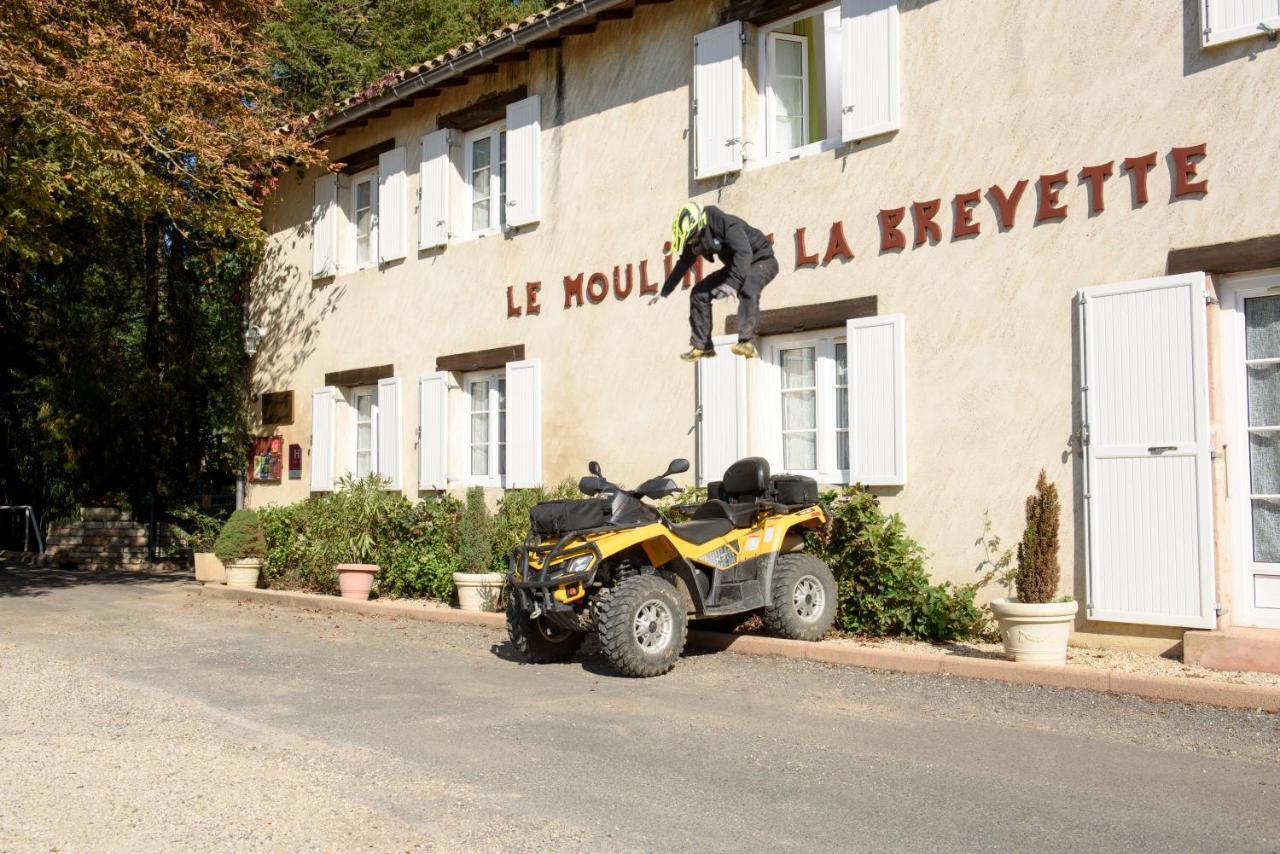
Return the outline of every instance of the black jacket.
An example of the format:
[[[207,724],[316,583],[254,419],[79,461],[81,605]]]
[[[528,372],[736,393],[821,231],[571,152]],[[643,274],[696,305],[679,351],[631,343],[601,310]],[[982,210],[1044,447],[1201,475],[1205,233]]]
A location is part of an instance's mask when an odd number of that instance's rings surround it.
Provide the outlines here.
[[[726,284],[737,290],[743,282],[752,263],[773,256],[773,248],[764,234],[738,217],[725,213],[715,206],[708,206],[704,209],[706,216],[706,225],[697,241],[692,241],[686,246],[663,285],[661,295],[665,298],[675,289],[684,275],[693,265],[698,254],[710,260],[720,259],[726,265],[727,273]]]

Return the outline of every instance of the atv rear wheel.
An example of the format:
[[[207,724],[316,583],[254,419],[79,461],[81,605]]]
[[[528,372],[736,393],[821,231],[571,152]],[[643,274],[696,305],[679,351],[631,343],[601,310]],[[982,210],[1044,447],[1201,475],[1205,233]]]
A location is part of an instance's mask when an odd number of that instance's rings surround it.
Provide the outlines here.
[[[773,573],[770,604],[762,613],[763,622],[769,631],[782,637],[799,640],[820,640],[831,627],[835,617],[837,601],[837,587],[833,575],[827,565],[815,556],[804,553],[789,553],[778,556]]]
[[[509,638],[512,644],[527,661],[534,663],[553,663],[567,660],[579,649],[585,637],[585,633],[569,631],[550,625],[541,618],[534,618],[520,603],[520,595],[511,595],[508,601],[506,612],[506,621]]]
[[[681,598],[671,584],[653,575],[638,575],[626,578],[600,598],[598,605],[598,633],[603,650],[613,666],[624,675],[634,677],[658,676],[671,670],[686,642],[688,622]]]

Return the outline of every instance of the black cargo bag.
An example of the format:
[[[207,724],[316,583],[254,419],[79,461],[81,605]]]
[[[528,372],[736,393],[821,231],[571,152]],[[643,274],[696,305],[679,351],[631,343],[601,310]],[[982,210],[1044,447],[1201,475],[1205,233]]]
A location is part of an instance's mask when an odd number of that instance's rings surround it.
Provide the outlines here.
[[[770,489],[772,500],[777,503],[792,508],[799,508],[818,504],[818,484],[813,478],[795,475],[779,475],[772,478]]]
[[[530,511],[532,532],[538,536],[558,535],[570,532],[601,527],[609,523],[611,512],[611,503],[608,499],[596,498],[550,501],[535,505]]]

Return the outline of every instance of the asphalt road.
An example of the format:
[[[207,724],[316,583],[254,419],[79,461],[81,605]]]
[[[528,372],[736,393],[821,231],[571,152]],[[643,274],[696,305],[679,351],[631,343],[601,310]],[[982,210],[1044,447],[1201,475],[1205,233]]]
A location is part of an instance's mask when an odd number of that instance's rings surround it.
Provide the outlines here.
[[[648,681],[616,678],[593,648],[566,665],[530,666],[513,660],[503,634],[489,629],[290,610],[198,598],[180,582],[0,569],[0,850],[288,850],[995,851],[1280,851],[1280,717],[1036,687],[877,672],[728,654],[687,653],[672,674]]]

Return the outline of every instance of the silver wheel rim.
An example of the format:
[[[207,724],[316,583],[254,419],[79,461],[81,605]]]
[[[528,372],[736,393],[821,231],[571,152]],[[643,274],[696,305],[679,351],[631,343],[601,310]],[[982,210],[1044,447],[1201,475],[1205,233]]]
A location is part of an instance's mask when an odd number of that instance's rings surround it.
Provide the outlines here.
[[[651,599],[644,602],[638,609],[633,623],[634,635],[639,646],[647,652],[655,652],[664,648],[671,641],[674,620],[668,607],[659,600]]]
[[[820,581],[814,575],[805,575],[797,581],[793,590],[793,605],[798,616],[805,622],[816,622],[824,611],[825,603],[825,591]]]

